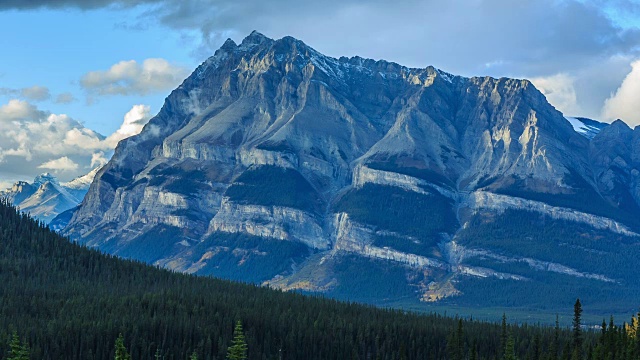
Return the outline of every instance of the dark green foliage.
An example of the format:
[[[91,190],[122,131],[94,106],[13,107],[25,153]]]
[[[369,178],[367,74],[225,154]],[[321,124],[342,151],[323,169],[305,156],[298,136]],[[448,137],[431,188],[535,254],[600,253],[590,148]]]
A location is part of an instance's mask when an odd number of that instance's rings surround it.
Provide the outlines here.
[[[0,336],[0,347],[8,350],[12,330],[16,329],[30,345],[32,359],[55,360],[112,360],[115,356],[114,344],[120,333],[132,359],[187,359],[195,350],[201,359],[223,359],[231,342],[236,319],[243,319],[249,359],[276,359],[281,353],[283,359],[398,359],[402,356],[408,359],[446,358],[446,337],[457,324],[458,320],[436,315],[418,315],[396,310],[386,310],[272,290],[255,286],[169,272],[136,262],[119,259],[71,243],[26,216],[18,214],[14,208],[0,204]],[[476,321],[464,321],[464,344],[478,343],[478,358],[494,357],[500,326]],[[535,332],[540,332],[543,343],[549,338],[543,328],[515,328],[523,339]],[[523,341],[523,350],[529,348]]]
[[[515,341],[513,337],[513,335],[509,334],[508,338],[507,336],[506,346],[505,346],[503,359],[506,360],[517,360],[517,358],[515,352]]]
[[[343,196],[334,206],[336,212],[347,212],[353,220],[378,227],[377,228],[415,237],[422,242],[423,249],[436,245],[440,239],[439,234],[443,232],[452,232],[457,226],[457,221],[453,208],[453,202],[449,199],[436,192],[426,195],[408,191],[395,187],[385,186],[367,183],[361,188],[352,190]]]
[[[411,287],[405,279],[410,276],[417,276],[421,274],[412,274],[409,269],[395,262],[369,259],[352,255],[345,255],[331,259],[331,273],[336,274],[336,278],[340,286],[328,292],[329,295],[338,299],[376,304],[384,304],[384,299],[400,299],[407,298],[411,300],[415,299],[415,289]]]
[[[122,334],[120,334],[116,340],[115,345],[115,360],[131,360],[131,356],[127,350],[124,344],[124,338]]]
[[[30,360],[30,353],[29,348],[27,344],[21,342],[18,335],[15,330],[12,335],[10,344],[9,345],[10,350],[9,351],[9,355],[6,360]]]
[[[462,319],[458,319],[458,324],[456,328],[450,335],[447,342],[447,350],[449,359],[454,360],[463,360],[465,357],[465,349],[464,338],[463,323]]]
[[[148,263],[152,263],[176,251],[171,249],[181,248],[181,245],[177,244],[181,239],[184,239],[185,235],[183,230],[176,227],[160,224],[146,231],[139,236],[124,244],[124,247],[119,249],[112,249],[105,247],[103,250],[123,258],[133,258]],[[111,242],[115,244],[116,240]]]
[[[626,195],[630,199],[620,199],[621,203],[616,207],[609,203],[593,190],[592,186],[585,181],[577,172],[571,172],[564,181],[576,189],[573,193],[565,194],[551,194],[527,190],[524,180],[517,179],[514,184],[509,187],[494,190],[496,193],[529,199],[546,203],[553,206],[566,207],[575,209],[597,215],[615,219],[635,228],[640,228],[640,221],[635,214],[640,210],[627,191]]]
[[[574,306],[573,329],[573,359],[582,359],[583,336],[581,326],[582,307],[579,299],[577,299]]]
[[[466,294],[459,302],[475,306],[512,306],[528,309],[534,308],[556,312],[569,302],[573,303],[578,296],[587,303],[593,314],[627,314],[635,309],[640,295],[640,279],[633,271],[629,271],[629,264],[635,263],[640,256],[640,239],[594,228],[582,223],[553,219],[537,213],[518,210],[507,210],[500,214],[477,214],[470,221],[469,226],[457,234],[456,241],[465,247],[490,249],[495,253],[514,259],[529,258],[563,265],[581,272],[602,275],[615,281],[609,282],[538,270],[523,261],[504,261],[480,256],[463,260],[465,264],[489,268],[502,272],[524,276],[530,281],[522,282],[485,279],[474,284],[470,281],[463,280],[459,289]],[[483,298],[472,296],[476,293],[483,294]]]
[[[247,359],[247,346],[244,335],[241,321],[239,319],[235,326],[234,330],[232,344],[228,347],[226,360],[243,360]]]
[[[310,249],[305,245],[299,242],[277,240],[272,238],[253,236],[241,233],[235,233],[214,232],[202,242],[194,246],[190,252],[191,259],[195,262],[202,258],[205,254],[209,254],[204,266],[198,270],[197,275],[211,275],[232,280],[257,283],[272,279],[276,275],[290,271],[292,266],[303,261],[310,253]]]
[[[566,360],[576,356],[572,331],[527,325],[501,325],[434,315],[420,315],[394,310],[386,310],[292,293],[285,293],[255,286],[175,273],[105,255],[69,242],[6,204],[0,204],[0,345],[4,349],[2,359],[86,360],[137,359],[185,359],[196,356],[206,359],[224,359],[230,345],[240,344],[236,319],[243,319],[248,359],[473,359],[496,359],[500,357],[539,360],[554,359],[554,351]],[[612,319],[602,332],[583,331],[581,349],[587,359],[601,360],[633,359],[635,338],[625,326],[615,326]],[[505,328],[509,335],[503,352],[501,338]],[[31,354],[25,353],[29,342]]]
[[[309,182],[296,170],[264,165],[249,169],[240,175],[228,189],[225,194],[232,201],[245,204],[252,204],[268,206],[277,206],[290,207],[313,212],[321,212],[323,209],[323,202],[320,196]]]

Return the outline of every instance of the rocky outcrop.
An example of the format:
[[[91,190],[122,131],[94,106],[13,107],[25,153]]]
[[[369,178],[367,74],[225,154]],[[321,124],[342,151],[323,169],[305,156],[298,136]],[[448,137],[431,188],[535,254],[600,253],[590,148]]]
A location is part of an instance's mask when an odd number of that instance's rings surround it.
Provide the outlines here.
[[[398,187],[406,190],[428,195],[431,193],[425,189],[434,190],[447,197],[454,199],[458,197],[458,193],[424,180],[407,175],[395,172],[372,169],[362,165],[355,166],[353,174],[353,187],[361,187],[367,183]]]
[[[331,244],[317,220],[314,216],[298,209],[275,206],[245,205],[231,202],[227,197],[222,202],[220,209],[211,221],[208,233],[219,231],[223,232],[236,233],[240,232],[252,235],[291,241],[299,241],[314,249],[325,250],[329,249]]]
[[[489,209],[500,213],[507,209],[515,209],[538,212],[554,219],[567,220],[587,224],[597,229],[602,229],[629,236],[640,236],[640,235],[632,231],[626,226],[618,222],[611,219],[582,212],[567,208],[551,206],[545,203],[511,196],[501,195],[483,191],[476,191],[468,195],[467,199],[463,204],[468,207],[475,210],[480,209]]]

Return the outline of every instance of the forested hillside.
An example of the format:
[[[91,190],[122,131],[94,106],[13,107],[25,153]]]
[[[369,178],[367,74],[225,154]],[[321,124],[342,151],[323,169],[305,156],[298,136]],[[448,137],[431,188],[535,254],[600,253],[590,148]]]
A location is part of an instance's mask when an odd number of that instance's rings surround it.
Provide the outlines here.
[[[2,202],[0,211],[0,359],[9,359],[12,334],[16,332],[22,344],[28,344],[31,359],[114,359],[115,344],[120,332],[132,359],[153,359],[157,354],[164,359],[187,359],[195,353],[199,359],[224,359],[231,344],[236,321],[243,324],[249,359],[490,359],[513,356],[524,359],[546,359],[569,358],[575,349],[571,331],[549,327],[504,325],[432,315],[421,315],[394,310],[386,310],[214,279],[174,273],[135,262],[119,259],[73,244]],[[589,332],[582,337],[584,354],[616,352],[614,359],[631,358],[638,355],[637,343],[622,326],[607,333],[606,341]]]

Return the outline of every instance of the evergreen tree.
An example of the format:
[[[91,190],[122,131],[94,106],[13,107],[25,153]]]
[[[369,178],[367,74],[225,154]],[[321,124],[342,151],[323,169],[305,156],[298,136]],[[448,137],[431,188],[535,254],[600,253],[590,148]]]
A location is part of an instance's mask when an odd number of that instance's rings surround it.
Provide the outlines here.
[[[462,360],[464,355],[463,325],[462,319],[458,319],[457,327],[453,330],[449,336],[447,346],[447,350],[449,354],[449,358],[453,360]]]
[[[504,357],[504,356],[506,349],[508,337],[507,328],[506,314],[504,313],[503,312],[502,319],[501,327],[500,348],[500,352],[499,354]]]
[[[556,314],[555,326],[554,331],[554,336],[549,348],[549,359],[552,360],[558,360],[558,355],[560,342],[559,341],[560,335],[559,316]]]
[[[162,358],[161,352],[160,348],[157,348],[155,353],[154,358],[156,360],[161,360]]]
[[[504,353],[503,360],[517,360],[517,358],[515,352],[515,342],[513,337],[510,333],[507,338],[505,349]]]
[[[243,332],[242,324],[240,320],[238,320],[235,326],[232,343],[232,344],[228,349],[227,356],[227,360],[242,360],[247,359],[247,346]]]
[[[124,344],[124,338],[121,332],[116,340],[115,345],[115,360],[131,360],[131,357],[126,348]]]
[[[472,346],[471,351],[469,358],[469,360],[478,360],[478,355],[477,344],[475,340]]]
[[[579,299],[577,299],[574,305],[573,331],[573,343],[572,360],[578,360],[582,359],[582,349],[583,339],[581,325],[581,321],[582,307]]]
[[[198,357],[196,351],[194,351],[191,355],[189,359],[192,360],[198,360]]]
[[[12,338],[10,343],[10,347],[9,356],[6,360],[29,360],[30,356],[29,349],[27,344],[22,344],[20,340],[16,331],[13,331]]]

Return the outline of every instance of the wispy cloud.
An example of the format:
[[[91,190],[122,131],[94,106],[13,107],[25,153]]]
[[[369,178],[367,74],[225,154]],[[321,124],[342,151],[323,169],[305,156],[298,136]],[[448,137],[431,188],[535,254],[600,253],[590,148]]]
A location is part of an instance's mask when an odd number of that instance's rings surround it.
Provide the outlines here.
[[[174,65],[163,59],[154,58],[145,60],[140,64],[134,60],[122,61],[113,65],[108,70],[93,71],[86,74],[80,79],[80,84],[90,95],[146,95],[152,93],[161,92],[173,89],[184,80],[188,73],[187,69],[180,66]]]
[[[72,93],[66,92],[64,93],[62,93],[57,96],[55,102],[59,104],[68,104],[76,101],[77,100]]]
[[[37,85],[35,86],[18,89],[8,88],[0,88],[0,95],[19,97],[31,101],[39,102],[40,101],[45,101],[51,98],[50,90],[46,87]]]
[[[60,172],[77,171],[80,166],[72,160],[68,156],[64,156],[59,158],[48,161],[38,166],[39,170],[40,169],[52,170],[57,173]]]

